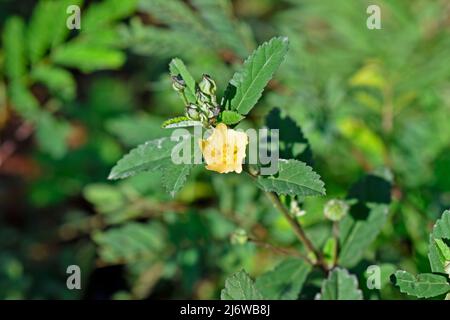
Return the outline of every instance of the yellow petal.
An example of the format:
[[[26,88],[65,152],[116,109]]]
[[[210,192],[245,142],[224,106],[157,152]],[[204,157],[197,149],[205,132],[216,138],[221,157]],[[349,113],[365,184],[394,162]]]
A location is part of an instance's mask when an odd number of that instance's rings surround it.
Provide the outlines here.
[[[246,155],[245,153],[248,142],[248,137],[244,132],[240,132],[230,129],[229,130],[225,124],[221,123],[213,130],[211,135],[205,140],[200,140],[200,148],[206,163],[207,164],[206,169],[222,173],[234,172],[241,173],[242,171],[242,162]]]

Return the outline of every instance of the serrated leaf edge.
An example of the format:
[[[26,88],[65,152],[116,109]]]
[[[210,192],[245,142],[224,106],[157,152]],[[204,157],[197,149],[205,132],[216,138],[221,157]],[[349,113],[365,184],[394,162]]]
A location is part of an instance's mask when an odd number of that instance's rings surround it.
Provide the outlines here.
[[[157,139],[151,140],[139,145],[136,147],[132,149],[119,160],[117,162],[113,168],[111,170],[110,174],[109,174],[107,179],[110,180],[117,180],[126,178],[135,175],[132,172],[119,174],[114,174],[114,169],[117,167],[127,159],[127,157],[134,153],[136,153],[140,150],[152,143],[153,144],[159,144],[163,142],[164,140],[169,139],[166,137],[165,137]],[[161,167],[162,163],[155,168],[154,167],[155,171],[156,169]],[[157,162],[162,160],[156,160],[153,162]]]
[[[327,278],[322,284],[320,293],[322,298],[323,294],[323,292],[325,285],[325,281],[331,281],[331,277],[333,272],[341,272],[345,274],[346,277],[352,281],[357,293],[360,297],[362,300],[363,298],[363,294],[361,290],[360,288],[359,290],[359,284],[356,276],[352,274],[346,269],[338,267],[332,269]]]
[[[311,175],[318,180],[319,180],[320,188],[320,190],[317,190],[306,187],[302,185],[305,188],[313,191],[319,194],[307,195],[310,196],[321,196],[326,195],[326,191],[325,184],[322,180],[321,177],[314,169],[303,162],[295,159],[279,159],[280,162],[289,163],[289,161],[296,162],[303,164]],[[298,194],[290,190],[287,191],[289,192],[284,192],[274,191],[278,194],[289,195],[293,196]],[[278,178],[271,176],[268,177],[264,179],[278,180],[287,183],[289,183]],[[263,190],[267,192],[268,191],[270,191],[262,185],[258,183]]]
[[[398,285],[397,280],[397,275],[398,273],[411,275],[414,279],[416,281],[411,281],[403,280],[401,281],[410,283],[414,282],[418,282],[418,275],[415,275],[403,270],[398,270],[394,273],[395,279],[396,277],[395,285],[399,288],[400,292],[409,295],[407,296],[412,296],[420,298],[425,298],[436,297],[434,296],[430,296],[426,295],[422,296],[418,296],[407,292],[408,291],[404,291],[400,285]],[[435,273],[430,273],[433,274]],[[450,293],[450,290],[449,291]]]
[[[265,50],[266,47],[271,46],[274,41],[280,40],[284,43],[288,42],[288,38],[284,36],[275,37],[265,42],[259,46],[253,51],[251,55],[246,58],[244,62],[241,70],[234,74],[232,80],[231,78],[230,83],[236,86],[236,87],[242,83],[243,75],[247,74],[246,68],[247,64],[249,64],[253,59],[256,54],[261,50]],[[232,111],[236,111],[242,115],[246,115],[248,112],[244,113],[240,113],[238,109],[241,103],[235,106],[233,105],[231,100]],[[243,95],[246,96],[255,80],[255,77]],[[256,103],[260,99],[264,90],[257,96]],[[264,68],[271,59],[265,61],[263,66],[260,69]],[[280,64],[285,60],[285,55],[281,60]],[[276,70],[271,74],[271,79],[272,77]]]
[[[188,171],[184,174],[179,176],[176,181],[175,186],[173,190],[169,190],[167,187],[167,178],[166,180],[167,175],[164,174],[164,171],[168,169],[164,168],[163,173],[161,179],[163,185],[167,192],[173,197],[174,197],[176,193],[180,190],[187,180],[187,178],[190,174],[191,168],[192,170],[192,165],[180,164],[178,164],[184,166],[183,170],[187,170]]]

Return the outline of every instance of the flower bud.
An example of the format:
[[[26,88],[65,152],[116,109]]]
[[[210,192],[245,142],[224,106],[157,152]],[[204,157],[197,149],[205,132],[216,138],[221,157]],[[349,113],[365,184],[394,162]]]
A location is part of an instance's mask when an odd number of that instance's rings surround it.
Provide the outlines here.
[[[180,75],[176,76],[172,76],[172,85],[175,91],[180,92],[181,92],[186,88],[186,84],[185,82]]]
[[[209,119],[215,118],[214,117],[213,109],[212,108],[208,108],[206,112],[206,115],[208,118]]]
[[[214,112],[215,108],[212,104],[208,102],[203,102],[205,103],[200,103],[199,106],[200,111],[207,116],[208,119],[214,118],[215,117]]]
[[[205,113],[200,113],[200,121],[205,125],[209,124],[208,118],[207,115],[203,114]]]
[[[213,114],[214,107],[213,105],[209,103],[204,103],[206,104],[202,104],[201,107],[202,112],[210,119],[214,117],[214,112]]]
[[[199,87],[201,91],[207,95],[211,96],[215,96],[217,87],[216,88],[216,84],[209,75],[205,74],[204,73],[201,82],[199,83]]]
[[[248,240],[248,236],[245,230],[243,229],[237,229],[231,236],[231,243],[237,245],[241,245],[245,244]]]
[[[306,211],[301,209],[298,204],[298,202],[294,199],[292,199],[290,203],[290,211],[294,217],[299,218],[305,215],[306,213]]]
[[[194,120],[196,121],[200,119],[200,116],[198,108],[195,104],[191,104],[186,107],[186,116],[192,120]]]
[[[333,221],[340,221],[344,216],[348,214],[349,208],[348,204],[341,200],[339,200],[334,199],[329,201],[325,204],[324,213],[325,217],[330,220]]]
[[[197,102],[200,104],[211,103],[212,100],[210,96],[200,90],[197,90],[196,93]]]

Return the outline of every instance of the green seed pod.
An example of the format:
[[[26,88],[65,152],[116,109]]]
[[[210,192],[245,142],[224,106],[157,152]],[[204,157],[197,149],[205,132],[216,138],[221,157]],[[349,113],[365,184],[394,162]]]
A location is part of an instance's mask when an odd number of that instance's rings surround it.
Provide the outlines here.
[[[245,230],[243,229],[237,229],[231,236],[231,243],[237,245],[241,245],[245,244],[248,240],[248,236]]]
[[[334,199],[329,201],[325,204],[324,213],[325,217],[330,220],[333,221],[340,221],[343,217],[347,215],[349,210],[349,207],[347,203],[341,200],[338,200]]]
[[[184,91],[185,87],[186,89],[186,84],[185,82],[180,75],[176,76],[172,76],[172,87],[173,87],[175,91],[180,92]]]
[[[201,82],[199,83],[199,87],[201,91],[207,95],[211,96],[215,96],[217,87],[216,88],[216,84],[209,75],[205,74],[204,73]]]

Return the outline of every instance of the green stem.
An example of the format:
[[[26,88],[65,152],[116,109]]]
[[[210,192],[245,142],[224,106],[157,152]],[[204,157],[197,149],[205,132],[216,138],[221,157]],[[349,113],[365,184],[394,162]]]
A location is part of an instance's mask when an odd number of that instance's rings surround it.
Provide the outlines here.
[[[318,261],[312,261],[309,257],[305,257],[310,264],[320,266],[326,273],[328,270],[324,258],[321,252],[315,248],[313,244],[306,234],[299,222],[292,216],[290,212],[283,204],[275,192],[265,192],[266,195],[278,210],[285,218],[291,226],[295,234],[299,240],[304,246],[309,255],[313,255]],[[258,173],[253,171],[251,167],[247,167],[246,172],[255,180],[258,174]]]
[[[184,91],[182,91],[180,92],[183,100],[186,106],[189,105],[189,102]]]
[[[276,208],[280,211],[291,226],[295,234],[302,244],[304,244],[305,248],[308,252],[308,253],[312,254],[317,258],[319,263],[321,264],[323,260],[323,257],[320,251],[316,250],[314,246],[310,240],[307,236],[299,222],[291,215],[289,211],[281,202],[279,198],[275,193],[271,192],[266,192],[267,197],[269,198]],[[308,257],[309,262],[314,265],[314,262]]]
[[[339,243],[339,222],[335,221],[333,224],[332,230],[334,239],[335,239],[335,249],[334,254],[333,267],[335,267],[337,265],[338,261]]]

